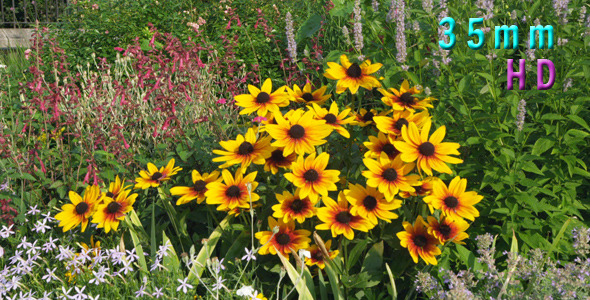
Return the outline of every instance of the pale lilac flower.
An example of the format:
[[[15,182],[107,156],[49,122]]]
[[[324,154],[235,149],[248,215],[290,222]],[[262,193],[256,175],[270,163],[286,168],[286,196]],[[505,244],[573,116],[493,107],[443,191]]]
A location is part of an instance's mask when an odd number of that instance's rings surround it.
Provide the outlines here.
[[[1,259],[4,255],[4,250],[0,245],[0,257]]]
[[[561,18],[560,23],[564,24],[568,22],[567,18],[568,16],[568,8],[569,0],[553,0],[553,7],[555,11],[556,17]]]
[[[432,11],[433,7],[433,1],[431,0],[423,0],[422,2],[422,6],[425,12],[427,12],[429,15]]]
[[[255,251],[254,249],[250,250],[247,248],[245,248],[246,254],[240,259],[242,260],[246,260],[248,263],[251,260],[256,260]]]
[[[98,271],[98,272],[93,270],[92,272],[94,276],[89,282],[90,284],[95,283],[93,284],[98,285],[101,283],[107,282],[106,281],[104,277],[107,275],[108,267],[102,266],[101,265]]]
[[[75,289],[77,294],[71,296],[69,299],[76,300],[83,300],[88,298],[88,296],[87,295],[83,293],[86,287],[87,286],[83,286],[80,290],[76,285]]]
[[[404,0],[397,0],[396,8],[399,12],[395,15],[396,27],[396,43],[397,51],[396,58],[399,63],[403,64],[406,62],[407,54],[407,48],[405,32],[405,9],[406,5]]]
[[[293,22],[292,16],[290,12],[287,12],[285,21],[286,23],[286,28],[285,26],[287,41],[287,50],[292,63],[296,63],[297,59],[297,45],[295,39],[294,31]]]
[[[44,214],[41,214],[41,216],[43,216],[45,221],[48,222],[54,221],[55,220],[52,216],[51,218],[51,214],[52,213],[48,212]]]
[[[172,245],[171,245],[169,241],[165,241],[167,242],[163,245],[159,246],[159,250],[157,252],[156,256],[161,258],[161,259],[168,256],[168,252],[171,248]]]
[[[372,0],[372,8],[374,12],[377,12],[379,7],[379,1],[377,0]]]
[[[585,256],[590,253],[590,228],[574,228],[572,231],[572,236],[574,241],[573,246],[575,250],[577,255],[581,256]]]
[[[35,205],[30,207],[28,212],[26,212],[26,215],[36,215],[40,213],[41,211],[36,207],[39,205]]]
[[[46,268],[46,270],[47,274],[42,277],[42,280],[44,280],[48,283],[52,281],[54,279],[58,279],[55,275],[54,273],[56,269],[55,267],[53,270],[51,270],[48,268]]]
[[[513,10],[510,15],[511,20],[516,20],[517,18],[517,14],[516,10]]]
[[[161,263],[160,257],[159,259],[157,256],[154,262],[150,268],[151,273],[152,272],[156,270],[156,269],[160,270],[164,268],[164,267]]]
[[[145,282],[144,280],[144,285],[141,285],[138,291],[135,292],[135,293],[136,298],[143,297],[141,296],[151,295],[145,291],[146,285],[145,287]],[[145,276],[144,278],[146,278]]]
[[[2,229],[0,231],[0,237],[5,238],[7,238],[14,234],[14,232],[12,229],[12,227],[15,225],[13,224],[8,227],[7,227],[4,225],[2,225]]]
[[[131,266],[131,262],[125,261],[123,261],[123,266],[118,272],[118,274],[122,273],[126,275],[129,273],[127,272],[133,272],[133,268]]]
[[[154,293],[151,295],[156,298],[161,298],[159,297],[163,296],[162,289],[164,288],[160,288],[154,287]]]
[[[49,297],[52,293],[53,292],[44,291],[43,293],[43,297],[38,299],[39,300],[51,300],[51,298]]]
[[[71,249],[70,246],[64,247],[60,245],[58,247],[59,249],[58,254],[56,257],[59,261],[63,261],[64,260],[69,259],[74,256],[74,254]]]
[[[35,223],[35,227],[31,230],[38,233],[47,233],[45,232],[52,228],[46,224],[46,219],[41,219],[43,220],[39,220]]]
[[[8,190],[9,189],[8,185],[8,181],[4,182],[4,183],[0,185],[0,191]],[[3,65],[5,69],[5,67],[7,66]]]
[[[361,13],[360,0],[355,0],[355,3],[353,11],[354,18],[353,29],[353,33],[356,52],[357,51],[360,53],[364,46],[363,39],[362,28],[361,17]]]
[[[526,102],[523,98],[519,103],[518,108],[518,112],[516,123],[518,132],[523,130],[526,112]]]
[[[493,0],[478,0],[477,2],[476,0],[476,5],[480,10],[484,10],[486,14],[483,14],[483,18],[486,20],[492,19],[494,15],[493,11],[494,7],[494,3]]]
[[[71,292],[72,288],[70,288],[67,290],[66,291],[65,286],[62,286],[62,290],[63,296],[60,297],[60,299],[68,299],[70,297],[69,293]]]
[[[424,90],[426,96],[430,96],[431,95],[431,91],[429,87],[426,87]]]
[[[579,11],[579,17],[578,22],[581,26],[584,22],[584,21],[586,13],[586,6],[582,6]]]
[[[571,87],[573,82],[572,78],[568,78],[565,80],[564,87],[564,92],[565,92]]]
[[[223,282],[227,280],[225,279],[220,278],[222,277],[218,277],[216,282],[217,283],[213,284],[212,289],[214,291],[222,289],[224,287]]]
[[[570,40],[563,38],[565,39],[559,38],[558,39],[557,44],[558,46],[562,46],[566,45],[569,41]]]
[[[23,248],[23,250],[25,250],[33,246],[33,244],[29,242],[26,241],[27,237],[25,236],[24,235],[20,243],[17,245],[17,249]]]
[[[350,39],[350,34],[349,29],[345,26],[343,26],[342,29],[343,36],[345,37],[345,40],[347,44],[348,45],[352,44],[351,40]]]
[[[101,295],[96,295],[96,297],[92,297],[91,295],[88,295],[88,300],[98,300],[100,296]]]
[[[253,295],[251,296],[250,300],[258,300],[259,291],[258,293],[258,291],[254,291]]]
[[[420,30],[420,25],[418,21],[414,21],[413,24],[413,30],[417,32],[421,31]]]
[[[139,256],[135,254],[136,250],[135,248],[131,250],[126,250],[128,257],[130,263],[132,263],[138,260]]]
[[[183,279],[185,280],[178,279],[176,280],[182,284],[178,287],[176,291],[178,292],[178,291],[182,290],[184,294],[186,294],[188,289],[193,289],[193,286],[187,283],[188,279],[188,278]]]
[[[497,57],[496,53],[492,52],[487,55],[486,56],[487,59],[491,61],[496,58],[497,58]]]

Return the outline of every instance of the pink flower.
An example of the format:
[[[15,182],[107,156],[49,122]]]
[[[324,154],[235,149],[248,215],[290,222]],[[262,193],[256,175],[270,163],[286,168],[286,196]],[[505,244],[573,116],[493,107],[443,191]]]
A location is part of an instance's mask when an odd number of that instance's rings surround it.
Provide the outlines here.
[[[226,104],[227,102],[225,98],[222,98],[220,99],[215,103],[220,104]]]
[[[98,4],[93,4],[92,7],[93,11],[94,10],[100,9],[99,8]]]
[[[260,116],[258,116],[254,118],[253,121],[254,122],[260,122],[267,121],[267,118]]]
[[[29,60],[31,51],[31,49],[27,49],[24,51],[25,57],[26,58],[24,59]]]
[[[114,50],[121,52],[125,51],[124,50],[123,48],[119,47],[114,47]]]

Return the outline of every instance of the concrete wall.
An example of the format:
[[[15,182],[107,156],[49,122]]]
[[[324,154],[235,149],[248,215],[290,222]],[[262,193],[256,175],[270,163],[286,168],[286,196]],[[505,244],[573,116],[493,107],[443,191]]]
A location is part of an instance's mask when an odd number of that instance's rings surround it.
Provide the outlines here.
[[[0,29],[0,48],[11,48],[22,47],[29,48],[31,45],[31,37],[33,33],[33,29]]]

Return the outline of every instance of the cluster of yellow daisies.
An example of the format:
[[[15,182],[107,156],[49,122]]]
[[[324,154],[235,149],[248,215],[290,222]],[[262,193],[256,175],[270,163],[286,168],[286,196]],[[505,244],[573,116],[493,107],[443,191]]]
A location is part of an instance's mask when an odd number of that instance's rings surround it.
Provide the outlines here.
[[[179,196],[177,206],[194,200],[217,206],[217,210],[235,214],[254,207],[260,198],[257,192],[256,171],[248,173],[248,167],[253,164],[263,165],[265,171],[275,175],[284,168],[283,176],[293,185],[293,189],[277,194],[272,217],[268,218],[269,231],[258,232],[255,236],[261,244],[258,254],[288,254],[304,248],[311,252],[311,258],[306,258],[306,264],[323,267],[326,253],[333,258],[338,254],[338,250],[323,252],[315,245],[310,245],[310,231],[296,228],[296,223],[302,223],[315,216],[322,222],[314,228],[318,230],[330,230],[334,238],[340,235],[352,240],[355,234],[354,230],[366,232],[375,227],[380,220],[388,222],[399,217],[394,211],[402,206],[401,198],[420,197],[428,206],[432,215],[425,221],[419,215],[413,223],[403,222],[404,231],[397,233],[403,247],[407,248],[417,264],[419,256],[428,264],[437,264],[435,256],[441,253],[438,245],[450,241],[461,243],[468,236],[465,232],[469,225],[464,219],[472,220],[480,214],[473,206],[484,198],[475,192],[466,192],[466,180],[456,176],[448,186],[432,172],[453,174],[448,165],[463,162],[452,155],[459,155],[459,144],[444,142],[445,126],[440,127],[430,134],[432,124],[428,109],[433,107],[430,102],[436,99],[420,96],[421,90],[404,81],[399,89],[383,89],[378,79],[372,75],[383,66],[368,60],[360,64],[350,62],[346,55],[341,55],[340,64],[329,61],[325,76],[336,81],[336,93],[350,92],[355,95],[360,87],[370,90],[377,87],[382,96],[381,100],[389,108],[380,112],[374,109],[339,108],[336,102],[327,105],[330,94],[325,94],[327,87],[323,86],[314,91],[308,82],[303,88],[283,86],[273,91],[271,79],[267,79],[260,88],[248,85],[249,94],[235,96],[236,105],[242,108],[240,114],[256,114],[260,125],[251,128],[234,140],[220,142],[221,150],[212,150],[217,156],[213,161],[222,163],[221,170],[202,174],[196,170],[192,171],[192,186],[180,186],[169,189],[172,195]],[[340,171],[327,169],[331,156],[325,152],[318,153],[315,147],[327,143],[326,137],[335,132],[345,138],[351,137],[345,126],[374,127],[376,135],[368,137],[363,162],[367,169],[361,173],[366,179],[366,184],[348,183],[348,189],[339,191],[336,200],[330,197],[329,192],[338,190],[336,183],[341,182]],[[146,188],[158,186],[180,170],[172,160],[167,166],[159,169],[151,163],[136,181],[136,188]],[[305,107],[282,112],[281,108],[289,106],[291,102],[303,103]],[[64,208],[64,214],[71,215],[79,211],[72,197],[73,206]],[[109,198],[97,209],[108,218]],[[71,221],[64,224],[64,230],[76,225]],[[233,173],[227,169],[236,165],[238,169]],[[93,222],[100,222],[101,218],[95,216]],[[325,245],[329,251],[331,244],[329,240]]]

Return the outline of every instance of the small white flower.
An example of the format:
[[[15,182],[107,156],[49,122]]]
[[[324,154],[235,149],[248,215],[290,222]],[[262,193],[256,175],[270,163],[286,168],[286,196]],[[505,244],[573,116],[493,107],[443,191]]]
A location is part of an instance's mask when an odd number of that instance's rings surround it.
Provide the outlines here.
[[[3,225],[1,230],[0,231],[0,237],[5,238],[7,238],[14,234],[14,231],[12,231],[12,227],[15,225],[13,224],[8,227],[7,227],[4,225]]]
[[[241,260],[245,260],[249,262],[251,260],[256,260],[256,256],[254,254],[254,249],[250,250],[247,248],[245,248],[246,254],[241,259]]]
[[[56,270],[56,268],[55,268],[52,270],[51,270],[48,268],[46,268],[47,274],[42,277],[42,280],[44,280],[48,283],[53,279],[57,279],[57,278],[54,273]]]
[[[254,292],[254,289],[250,286],[244,286],[235,292],[239,296],[245,296],[252,297]]]
[[[162,289],[164,288],[160,288],[154,287],[154,293],[151,295],[156,298],[161,298],[159,297],[163,296]]]
[[[178,279],[176,280],[182,284],[177,288],[176,292],[177,291],[180,291],[182,288],[183,293],[185,294],[187,293],[187,289],[192,289],[193,287],[193,286],[187,283],[188,279],[188,278],[183,279],[185,280]]]
[[[222,289],[224,287],[223,282],[227,280],[220,278],[222,277],[218,277],[217,280],[217,282],[212,286],[212,290],[214,291]]]
[[[2,64],[0,64],[0,69],[4,69],[8,67],[7,66]]]
[[[308,251],[304,249],[300,249],[299,252],[299,256],[303,258],[310,258],[311,260],[311,255],[310,251]]]
[[[4,255],[4,250],[0,245],[0,257],[1,259]]]
[[[30,210],[25,214],[28,215],[36,215],[40,213],[41,211],[36,207],[39,205],[34,205],[36,206],[32,206],[28,209]]]

